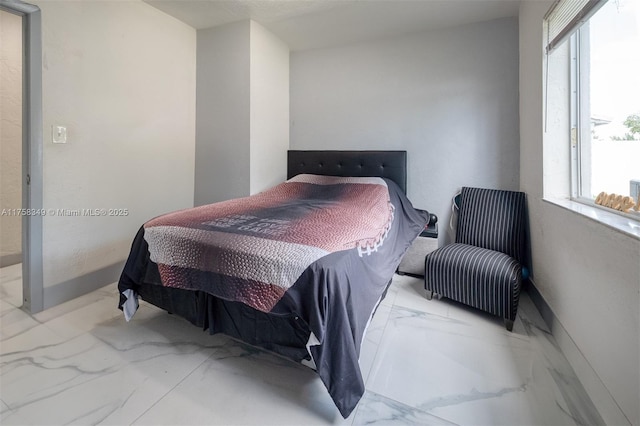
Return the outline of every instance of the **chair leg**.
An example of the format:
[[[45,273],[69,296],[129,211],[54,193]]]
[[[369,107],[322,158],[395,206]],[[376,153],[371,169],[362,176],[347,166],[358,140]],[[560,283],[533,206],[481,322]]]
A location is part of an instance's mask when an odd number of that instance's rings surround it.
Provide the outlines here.
[[[433,296],[433,292],[430,290],[426,290],[426,299],[428,300],[432,300]]]
[[[514,321],[506,318],[505,317],[504,321],[506,329],[510,332],[512,332],[514,323]]]

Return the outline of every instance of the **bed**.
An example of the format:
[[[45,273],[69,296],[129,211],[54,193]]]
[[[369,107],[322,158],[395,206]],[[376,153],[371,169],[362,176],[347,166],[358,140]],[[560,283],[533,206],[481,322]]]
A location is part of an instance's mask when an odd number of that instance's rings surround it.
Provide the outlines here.
[[[128,321],[136,311],[138,298],[179,316],[213,334],[221,333],[273,352],[315,369],[343,417],[348,417],[364,393],[364,384],[359,365],[360,346],[370,320],[385,294],[404,253],[428,222],[428,213],[414,209],[406,195],[406,151],[288,151],[287,182],[256,195],[162,215],[145,223],[137,233],[118,285],[121,296],[119,305]]]

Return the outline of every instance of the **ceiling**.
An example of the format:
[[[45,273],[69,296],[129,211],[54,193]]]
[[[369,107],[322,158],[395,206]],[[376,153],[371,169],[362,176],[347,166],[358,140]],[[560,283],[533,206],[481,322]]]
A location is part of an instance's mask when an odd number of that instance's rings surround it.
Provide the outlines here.
[[[389,37],[398,35],[507,17],[517,16],[520,0],[143,0],[147,3],[197,29],[209,28],[233,22],[251,19],[261,24],[285,42],[293,50],[303,50]]]

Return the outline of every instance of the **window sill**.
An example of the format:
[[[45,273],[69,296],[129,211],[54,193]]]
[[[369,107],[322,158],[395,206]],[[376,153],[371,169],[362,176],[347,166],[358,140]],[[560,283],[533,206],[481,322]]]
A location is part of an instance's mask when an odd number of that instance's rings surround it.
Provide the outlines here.
[[[544,201],[568,210],[602,224],[624,234],[640,239],[640,221],[630,218],[593,206],[574,201],[569,199],[557,198],[545,198]]]

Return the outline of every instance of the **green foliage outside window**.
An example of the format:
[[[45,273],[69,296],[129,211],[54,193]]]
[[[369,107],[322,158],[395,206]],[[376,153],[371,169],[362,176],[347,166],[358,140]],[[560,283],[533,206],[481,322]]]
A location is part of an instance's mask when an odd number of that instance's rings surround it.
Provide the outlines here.
[[[633,114],[628,116],[626,120],[622,123],[630,130],[622,137],[616,136],[611,137],[611,140],[616,141],[622,141],[635,140],[640,137],[640,114]]]

